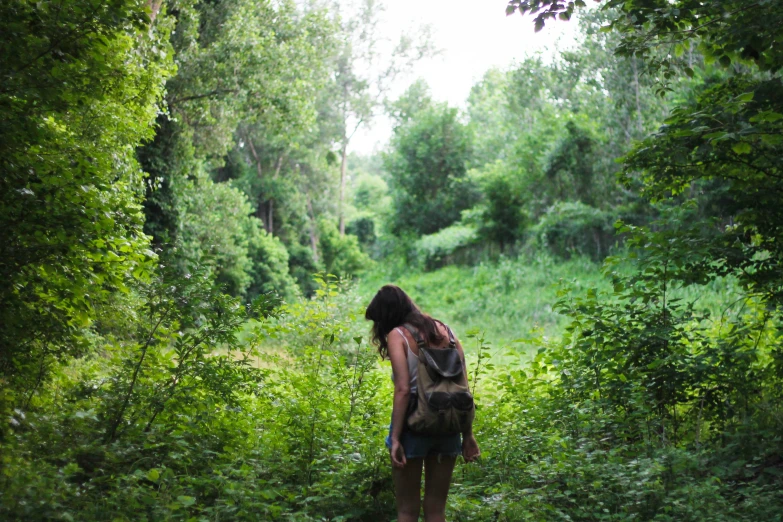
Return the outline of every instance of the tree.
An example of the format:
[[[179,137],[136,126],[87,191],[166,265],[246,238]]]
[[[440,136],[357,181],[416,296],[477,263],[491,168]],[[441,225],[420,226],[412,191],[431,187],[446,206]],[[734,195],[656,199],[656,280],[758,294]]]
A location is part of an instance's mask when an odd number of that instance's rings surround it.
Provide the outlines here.
[[[264,240],[246,234],[259,234],[261,222],[268,233],[274,233],[275,196],[286,187],[277,182],[287,157],[305,138],[316,117],[315,95],[326,73],[319,52],[330,49],[332,28],[321,10],[300,11],[293,2],[274,3],[240,0],[212,3],[187,1],[176,4],[177,29],[170,39],[177,55],[178,73],[167,84],[168,114],[161,115],[155,141],[139,151],[140,160],[150,174],[146,204],[146,228],[158,245],[180,246],[168,251],[172,262],[186,270],[200,263],[202,255],[211,258],[216,276],[234,295],[245,294],[261,261],[249,262],[251,245]],[[244,193],[234,184],[215,183],[250,173],[256,180],[245,184],[246,191],[255,206],[246,206]],[[198,227],[198,223],[214,223],[233,214],[221,234],[217,229]],[[226,157],[237,141],[239,145],[233,156],[237,169],[225,168]],[[238,203],[230,210],[206,203],[231,200]],[[271,257],[268,269],[274,271],[278,260]],[[248,215],[233,215],[239,208]],[[252,169],[242,169],[242,163],[252,165]]]
[[[173,72],[169,41],[170,19],[160,16],[151,25],[149,7],[140,0],[123,0],[108,3],[96,0],[34,3],[11,0],[0,5],[0,121],[0,298],[0,375],[16,389],[32,394],[47,374],[51,362],[85,347],[80,335],[95,317],[95,309],[116,291],[128,291],[134,278],[144,278],[154,254],[148,249],[140,203],[143,176],[133,152],[140,143],[151,138],[165,79]]]
[[[570,408],[578,409],[600,403],[600,412],[611,412],[612,436],[632,444],[645,438],[645,454],[658,447],[669,456],[672,448],[688,451],[695,440],[699,466],[714,473],[714,465],[732,462],[722,473],[721,482],[745,485],[765,474],[776,475],[781,449],[779,418],[768,413],[779,404],[783,375],[779,342],[783,296],[783,213],[779,202],[783,189],[783,85],[779,76],[783,61],[779,41],[783,10],[777,1],[696,2],[618,1],[604,4],[613,10],[606,30],[617,33],[619,56],[642,58],[646,74],[659,74],[658,93],[665,95],[681,77],[701,80],[680,96],[664,124],[623,158],[622,181],[629,188],[640,186],[645,197],[661,212],[661,218],[649,226],[617,225],[628,238],[628,258],[635,270],[615,270],[619,258],[604,266],[612,279],[613,291],[604,294],[591,290],[584,297],[565,294],[556,306],[572,320],[565,339],[549,360],[557,365],[562,396]],[[736,298],[713,317],[693,300],[682,299],[685,286],[693,290],[727,281],[737,282]],[[536,13],[536,28],[555,16],[566,19],[584,2],[513,1],[508,10]],[[690,55],[695,47],[707,65],[702,69]],[[769,487],[778,492],[781,484],[777,475]],[[755,469],[749,481],[742,467]],[[736,486],[725,493],[728,498],[737,494]]]
[[[783,66],[783,52],[776,44],[783,15],[778,2],[710,2],[702,3],[674,2],[661,6],[656,1],[643,2],[613,2],[607,5],[615,9],[607,28],[616,32],[619,38],[616,52],[621,56],[638,56],[645,59],[647,71],[662,73],[661,93],[668,91],[677,74],[689,77],[696,75],[687,52],[695,46],[702,55],[706,64],[715,63],[729,69],[708,79],[710,83],[673,109],[665,125],[625,157],[624,180],[629,187],[640,174],[646,196],[654,201],[668,200],[674,195],[685,197],[704,185],[702,180],[715,180],[731,213],[723,233],[715,236],[700,268],[713,276],[731,274],[743,281],[749,291],[759,292],[775,304],[783,299],[779,266],[783,257],[783,222],[776,201],[781,190],[778,160],[782,151],[779,136],[783,131],[783,99],[780,95],[780,80],[768,73],[778,73]],[[555,2],[511,2],[508,8],[537,13],[536,24],[561,13],[568,14],[579,2],[565,6]]]
[[[479,182],[483,198],[481,231],[484,236],[500,245],[501,250],[523,237],[529,222],[526,207],[529,191],[525,190],[524,181],[516,170],[509,168],[502,160],[485,166],[478,174]]]
[[[458,110],[445,104],[434,104],[417,112],[411,120],[395,129],[389,152],[384,158],[385,166],[388,172],[393,204],[392,230],[397,233],[431,234],[457,221],[461,211],[471,207],[477,199],[477,193],[466,175],[471,153],[471,137],[467,126],[460,121]]]
[[[409,71],[414,63],[433,53],[428,28],[424,27],[416,38],[403,34],[390,53],[384,53],[378,27],[384,7],[376,0],[361,0],[359,5],[351,5],[340,21],[343,44],[334,57],[334,78],[327,96],[332,106],[333,125],[339,145],[340,161],[340,178],[338,200],[338,226],[341,237],[345,232],[345,219],[343,206],[345,197],[347,157],[349,145],[354,135],[362,126],[371,124],[377,112],[383,105],[390,88],[395,79]]]

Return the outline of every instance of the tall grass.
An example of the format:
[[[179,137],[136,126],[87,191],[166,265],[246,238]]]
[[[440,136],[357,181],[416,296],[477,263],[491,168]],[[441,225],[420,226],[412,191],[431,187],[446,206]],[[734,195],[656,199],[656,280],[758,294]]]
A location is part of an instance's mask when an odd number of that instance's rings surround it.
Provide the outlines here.
[[[359,292],[368,302],[380,286],[389,283],[398,285],[406,291],[423,310],[447,323],[462,337],[469,331],[482,330],[487,341],[497,348],[514,344],[521,347],[521,352],[525,352],[525,343],[512,342],[535,335],[555,336],[562,330],[565,320],[551,309],[559,286],[563,282],[579,287],[610,288],[602,277],[599,265],[585,258],[576,258],[566,261],[558,261],[545,254],[514,258],[504,257],[494,263],[484,263],[474,266],[448,266],[432,272],[407,271],[397,275],[393,269],[380,263],[370,272],[364,274],[359,280]],[[468,342],[465,347],[469,352],[472,348]]]

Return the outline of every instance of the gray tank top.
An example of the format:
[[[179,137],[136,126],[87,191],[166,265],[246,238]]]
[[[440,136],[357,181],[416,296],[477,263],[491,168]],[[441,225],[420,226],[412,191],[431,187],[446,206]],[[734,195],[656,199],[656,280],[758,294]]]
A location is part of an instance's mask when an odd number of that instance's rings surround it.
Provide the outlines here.
[[[417,390],[418,374],[418,356],[412,352],[407,337],[401,329],[398,327],[394,329],[404,338],[407,351],[407,361],[410,380],[409,383],[411,393],[413,393]],[[394,375],[392,372],[392,381],[394,381]]]

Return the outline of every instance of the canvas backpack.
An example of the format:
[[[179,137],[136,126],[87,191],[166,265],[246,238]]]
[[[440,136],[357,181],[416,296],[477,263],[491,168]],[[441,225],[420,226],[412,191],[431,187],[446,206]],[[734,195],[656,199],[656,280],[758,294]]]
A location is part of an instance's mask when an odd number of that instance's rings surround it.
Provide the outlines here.
[[[470,392],[464,366],[452,332],[447,326],[449,334],[449,344],[447,348],[432,348],[427,345],[417,329],[405,323],[404,327],[413,335],[418,347],[418,383],[416,396],[411,398],[412,403],[407,419],[408,428],[415,433],[437,435],[463,433],[471,427],[475,412],[473,396]]]

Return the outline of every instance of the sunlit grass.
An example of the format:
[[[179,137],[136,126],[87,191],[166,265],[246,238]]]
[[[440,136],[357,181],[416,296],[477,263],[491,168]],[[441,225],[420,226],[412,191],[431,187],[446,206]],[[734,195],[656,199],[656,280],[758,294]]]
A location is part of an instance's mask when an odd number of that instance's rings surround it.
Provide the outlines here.
[[[558,336],[567,320],[552,310],[559,285],[564,282],[583,289],[594,285],[604,289],[610,287],[602,278],[599,265],[581,257],[566,261],[557,261],[546,255],[515,258],[501,258],[497,263],[483,263],[476,266],[449,266],[430,272],[411,272],[395,278],[390,276],[390,272],[381,263],[359,280],[359,292],[368,302],[380,286],[387,283],[396,284],[405,290],[423,310],[449,324],[465,342],[466,351],[473,350],[473,343],[464,339],[470,330],[481,330],[495,351],[508,346],[524,346],[528,343],[512,343],[532,335]]]

